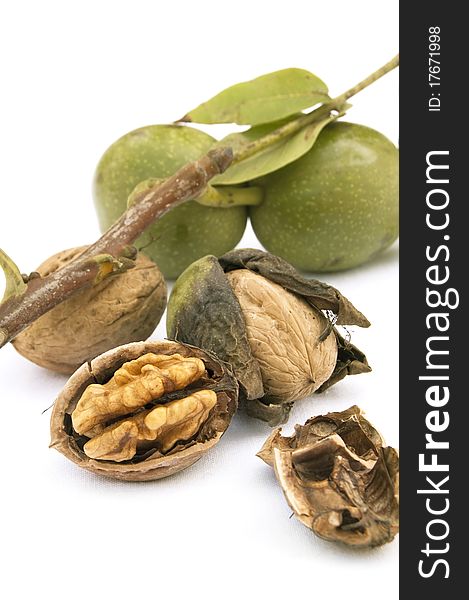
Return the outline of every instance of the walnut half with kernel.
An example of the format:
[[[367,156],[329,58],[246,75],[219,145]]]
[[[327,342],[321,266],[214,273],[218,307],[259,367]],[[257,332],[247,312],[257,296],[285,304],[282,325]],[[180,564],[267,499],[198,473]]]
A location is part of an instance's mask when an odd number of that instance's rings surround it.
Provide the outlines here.
[[[51,420],[51,446],[80,466],[93,472],[118,479],[140,481],[162,478],[190,466],[217,442],[226,430],[237,407],[238,386],[236,380],[223,364],[212,355],[197,348],[179,343],[166,342],[137,342],[118,347],[81,366],[72,376],[55,402]]]

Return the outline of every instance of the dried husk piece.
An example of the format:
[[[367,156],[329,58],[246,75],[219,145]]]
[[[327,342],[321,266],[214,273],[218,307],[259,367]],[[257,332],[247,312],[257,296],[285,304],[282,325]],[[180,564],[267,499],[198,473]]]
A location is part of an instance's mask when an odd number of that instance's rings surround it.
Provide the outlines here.
[[[70,378],[55,402],[51,418],[51,446],[81,467],[100,475],[128,481],[142,481],[162,478],[186,468],[196,462],[206,452],[217,443],[227,428],[237,407],[238,384],[228,367],[211,354],[189,345],[167,341],[137,342],[121,346],[105,353],[80,367]],[[176,374],[172,365],[176,357],[178,362],[184,359],[184,369]],[[114,406],[110,411],[102,407],[105,398]],[[142,372],[153,376],[142,383]],[[152,367],[164,384],[163,391],[157,376],[151,373]],[[122,391],[117,396],[116,389]]]
[[[293,437],[282,437],[280,429],[275,430],[266,441],[258,456],[274,468],[277,479],[295,516],[316,534],[324,539],[358,547],[376,547],[391,541],[398,532],[399,524],[399,464],[397,451],[391,447],[385,447],[381,436],[363,416],[361,410],[355,405],[347,410],[311,418],[303,425],[297,425]]]
[[[288,262],[267,252],[253,249],[238,249],[219,257],[207,256],[193,263],[177,280],[168,302],[167,329],[169,337],[209,350],[231,365],[240,385],[240,406],[250,415],[268,422],[272,426],[286,422],[293,402],[315,391],[320,393],[349,374],[365,373],[371,370],[363,353],[340,334],[333,324],[369,326],[368,320],[338,290],[320,281],[303,278]],[[253,282],[236,284],[240,272],[242,279],[258,279],[265,283],[266,293],[259,292],[262,284],[256,284],[257,291],[252,294]],[[300,363],[304,373],[299,376],[289,372],[293,357]],[[255,325],[248,323],[250,313],[257,320]],[[335,362],[331,369],[328,363],[333,356]],[[270,300],[277,295],[275,304]],[[273,343],[268,343],[269,335]]]

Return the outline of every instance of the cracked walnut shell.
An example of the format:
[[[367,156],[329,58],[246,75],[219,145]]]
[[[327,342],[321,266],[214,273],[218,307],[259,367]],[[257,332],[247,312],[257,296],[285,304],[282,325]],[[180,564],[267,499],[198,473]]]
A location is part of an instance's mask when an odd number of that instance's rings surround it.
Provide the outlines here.
[[[212,355],[194,347],[178,343],[166,342],[137,342],[116,348],[83,365],[72,375],[55,403],[51,419],[51,446],[80,466],[93,472],[118,479],[138,481],[162,478],[190,466],[217,442],[227,428],[236,409],[238,386],[236,380],[223,364]]]
[[[166,285],[162,274],[156,264],[143,254],[139,253],[133,267],[117,275],[110,276],[98,283],[77,293],[40,317],[13,340],[13,346],[24,357],[40,366],[69,375],[85,362],[112,348],[126,343],[143,340],[150,336],[161,319],[166,306]],[[49,258],[36,269],[39,274],[45,276],[55,271],[77,257],[85,250],[86,246],[63,251]]]
[[[275,430],[266,441],[258,456],[274,468],[277,479],[291,508],[298,519],[320,537],[330,541],[337,541],[355,547],[376,547],[391,541],[399,530],[399,461],[397,451],[391,447],[385,447],[382,437],[363,416],[361,411],[356,405],[342,412],[331,413],[309,419],[303,426],[297,424],[293,437],[282,437],[280,429]]]

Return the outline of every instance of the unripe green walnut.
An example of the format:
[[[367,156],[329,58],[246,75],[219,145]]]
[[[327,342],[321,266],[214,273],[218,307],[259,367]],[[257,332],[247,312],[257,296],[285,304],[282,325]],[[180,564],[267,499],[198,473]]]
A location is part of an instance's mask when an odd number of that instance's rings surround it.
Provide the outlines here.
[[[106,230],[126,209],[129,196],[137,184],[149,178],[165,178],[172,175],[187,162],[195,160],[208,151],[215,141],[211,136],[191,127],[172,125],[154,125],[144,127],[127,133],[108,148],[100,160],[94,177],[93,194],[101,230]],[[175,278],[193,261],[209,253],[219,255],[235,247],[243,235],[247,218],[247,207],[215,208],[204,206],[192,201],[175,208],[149,227],[136,243],[137,247],[144,247],[145,253],[156,262],[166,278]]]
[[[298,160],[260,179],[255,183],[264,189],[264,202],[250,209],[252,225],[257,236],[266,249],[280,256],[301,270],[321,272],[348,269],[362,264],[390,245],[398,237],[398,150],[388,139],[375,130],[356,124],[337,122],[326,127],[311,150]]]

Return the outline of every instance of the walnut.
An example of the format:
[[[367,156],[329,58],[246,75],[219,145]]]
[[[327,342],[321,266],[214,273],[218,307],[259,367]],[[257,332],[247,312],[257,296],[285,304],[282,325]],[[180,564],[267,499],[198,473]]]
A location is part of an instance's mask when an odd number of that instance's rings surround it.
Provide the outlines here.
[[[194,436],[208,417],[209,412],[217,402],[217,394],[211,390],[201,390],[191,395],[139,413],[134,417],[121,421],[106,428],[99,434],[92,438],[84,445],[83,450],[88,457],[97,459],[118,461],[129,460],[135,456],[138,446],[143,447],[147,441],[156,441],[159,449],[162,453],[166,453],[180,441],[185,441]]]
[[[258,456],[275,469],[275,474],[289,504],[298,519],[322,538],[354,546],[379,546],[392,540],[399,530],[399,496],[398,492],[399,466],[397,451],[390,447],[385,447],[381,436],[363,416],[361,411],[356,405],[345,411],[311,418],[303,426],[297,425],[293,437],[282,437],[280,429],[275,430],[266,441]]]
[[[314,392],[322,392],[348,375],[365,373],[371,370],[363,353],[340,334],[334,325],[356,325],[367,328],[371,323],[337,289],[320,281],[304,278],[287,262],[269,253],[251,249],[237,249],[219,258],[207,256],[195,262],[184,271],[175,284],[168,302],[167,329],[170,338],[195,345],[215,353],[218,357],[230,364],[240,385],[240,406],[250,415],[263,420],[274,426],[286,421],[293,402],[300,400]]]
[[[141,342],[122,346],[112,350],[83,365],[73,374],[55,403],[51,421],[51,445],[80,466],[99,474],[126,480],[146,480],[164,477],[191,465],[218,441],[228,426],[237,406],[238,383],[225,366],[213,356],[197,348],[173,342]]]
[[[146,339],[154,330],[160,320],[166,305],[166,283],[157,265],[143,254],[138,254],[134,267],[123,272],[106,278],[92,287],[82,290],[41,317],[15,338],[12,342],[16,350],[26,358],[43,367],[62,373],[71,374],[83,363],[112,348],[125,343]],[[80,247],[61,252],[51,257],[37,268],[38,273],[44,276],[56,270],[83,252],[87,247]]]
[[[72,414],[72,424],[77,433],[86,435],[88,431],[109,420],[127,414],[133,410],[144,406],[153,400],[157,400],[167,393],[182,389],[201,378],[205,372],[205,366],[202,360],[194,357],[185,358],[177,353],[171,356],[148,353],[135,360],[124,363],[106,384],[92,384],[87,387],[78,402],[77,406]]]

